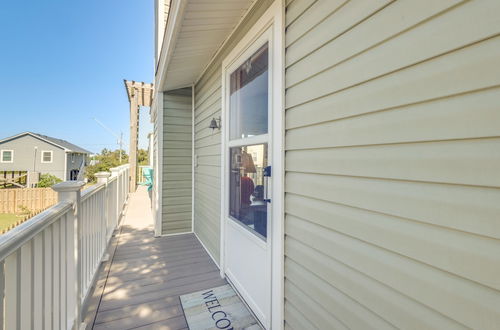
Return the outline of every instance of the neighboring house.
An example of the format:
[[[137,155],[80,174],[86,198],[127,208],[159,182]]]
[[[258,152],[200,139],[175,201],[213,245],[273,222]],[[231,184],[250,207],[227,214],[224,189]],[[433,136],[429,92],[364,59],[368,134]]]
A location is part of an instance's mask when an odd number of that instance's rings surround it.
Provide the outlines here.
[[[168,20],[164,20],[164,0],[157,1],[155,98],[153,108],[155,182],[153,200],[157,236],[193,232],[266,328],[313,329],[466,329],[496,329],[500,322],[500,0],[440,1],[235,0],[217,1],[171,0]]]
[[[31,132],[25,132],[20,134],[0,140],[0,172],[5,171],[18,171],[37,172],[43,174],[47,173],[54,175],[62,180],[76,180],[80,169],[82,165],[86,166],[90,152],[67,141]]]

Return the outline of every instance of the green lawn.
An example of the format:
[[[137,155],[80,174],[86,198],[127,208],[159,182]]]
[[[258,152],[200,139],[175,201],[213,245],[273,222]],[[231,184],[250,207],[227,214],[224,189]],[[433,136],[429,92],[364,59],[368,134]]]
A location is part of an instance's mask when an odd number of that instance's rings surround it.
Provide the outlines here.
[[[12,224],[13,224],[22,219],[23,218],[15,215],[16,214],[6,213],[0,213],[0,231],[2,231],[7,228]]]

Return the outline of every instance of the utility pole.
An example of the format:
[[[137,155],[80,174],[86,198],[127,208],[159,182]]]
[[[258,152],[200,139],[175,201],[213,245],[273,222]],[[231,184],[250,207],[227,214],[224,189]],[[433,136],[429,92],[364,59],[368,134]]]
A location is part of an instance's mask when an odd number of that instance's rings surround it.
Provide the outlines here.
[[[120,165],[122,164],[122,160],[123,144],[123,132],[120,132],[119,147],[120,148],[119,153],[119,159]]]
[[[117,138],[117,143],[119,146],[119,158],[120,166],[122,163],[123,143],[123,132],[120,132],[120,136],[119,136],[113,131],[108,127],[102,123],[102,122],[95,118],[92,119],[95,121],[102,127],[115,137]]]

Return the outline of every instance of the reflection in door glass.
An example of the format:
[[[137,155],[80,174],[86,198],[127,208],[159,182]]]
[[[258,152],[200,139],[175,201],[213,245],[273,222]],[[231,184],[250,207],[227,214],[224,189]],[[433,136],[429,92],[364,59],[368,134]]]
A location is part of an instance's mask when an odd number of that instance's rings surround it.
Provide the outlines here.
[[[231,74],[230,79],[230,140],[239,139],[268,133],[268,45],[266,44],[257,51],[244,63]]]
[[[230,148],[230,187],[229,191],[230,195],[229,202],[230,203],[229,212],[230,216],[248,228],[262,238],[267,238],[267,203],[264,201],[266,189],[265,190],[266,180],[263,174],[263,170],[267,165],[267,144],[260,144],[247,146]]]

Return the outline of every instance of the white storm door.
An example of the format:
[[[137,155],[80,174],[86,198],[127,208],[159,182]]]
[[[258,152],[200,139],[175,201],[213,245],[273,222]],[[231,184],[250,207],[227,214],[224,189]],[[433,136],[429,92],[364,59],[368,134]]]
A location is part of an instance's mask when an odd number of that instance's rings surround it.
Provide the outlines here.
[[[270,31],[265,32],[242,52],[224,72],[225,121],[226,128],[224,146],[225,159],[224,172],[225,188],[223,192],[224,198],[224,272],[259,320],[266,328],[270,328],[271,308],[271,198],[271,175],[272,143],[271,139],[272,117],[272,106],[270,58]]]

